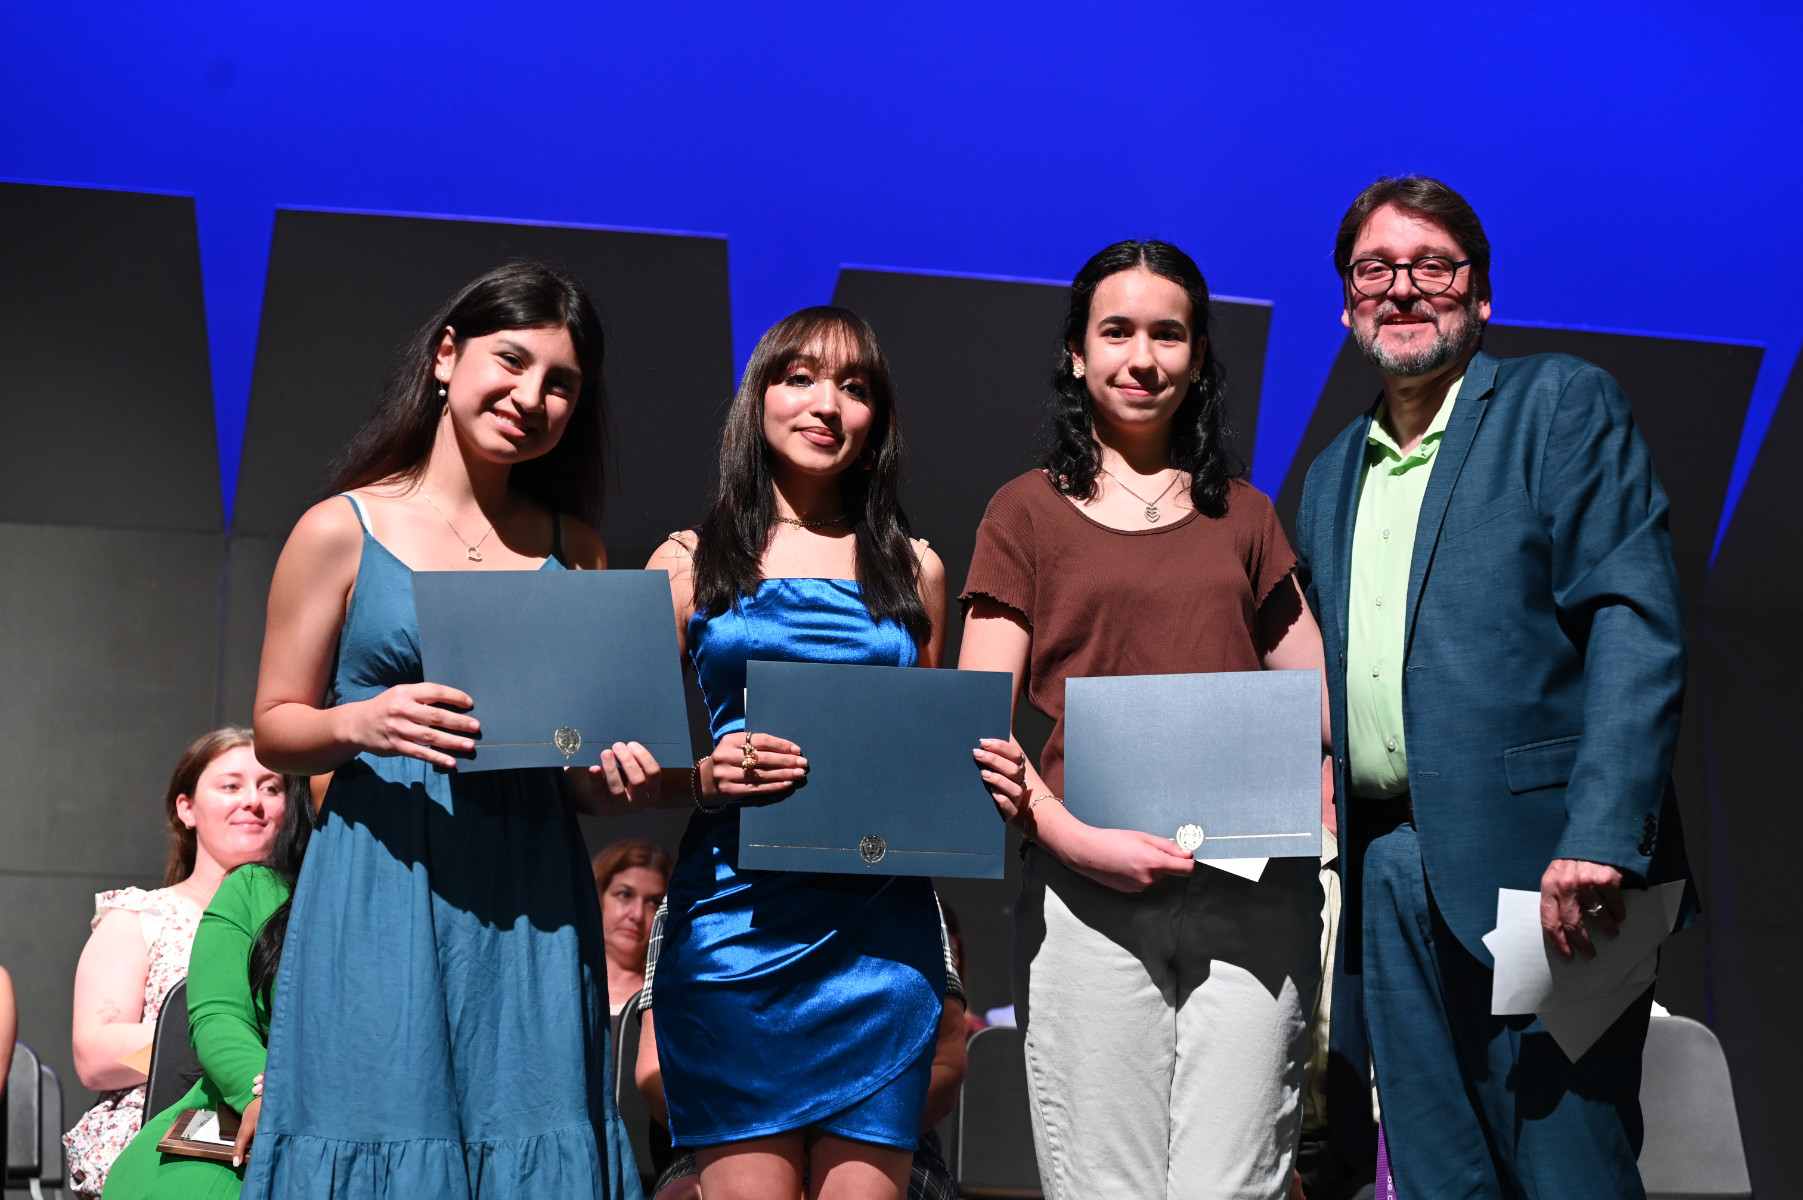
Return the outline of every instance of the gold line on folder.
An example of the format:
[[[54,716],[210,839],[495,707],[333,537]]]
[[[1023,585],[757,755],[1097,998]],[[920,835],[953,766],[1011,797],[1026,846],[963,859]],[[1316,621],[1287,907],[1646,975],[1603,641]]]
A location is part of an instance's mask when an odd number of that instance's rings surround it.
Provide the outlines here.
[[[801,849],[831,851],[859,852],[857,847],[748,843],[753,848]],[[977,852],[964,852],[944,850],[904,850],[891,848],[885,852],[888,854],[948,855],[983,857],[992,857],[993,855]]]

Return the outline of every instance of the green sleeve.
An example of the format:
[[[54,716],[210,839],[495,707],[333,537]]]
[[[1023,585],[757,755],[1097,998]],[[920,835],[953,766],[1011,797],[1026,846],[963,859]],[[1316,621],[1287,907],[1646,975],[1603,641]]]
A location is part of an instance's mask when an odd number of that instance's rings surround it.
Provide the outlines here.
[[[201,919],[193,946],[188,977],[189,1032],[204,1072],[227,1104],[241,1112],[254,1098],[252,1091],[255,1076],[264,1070],[266,1055],[265,1018],[251,990],[248,975],[249,954],[262,925],[288,895],[284,884],[264,867],[246,866],[228,875]]]

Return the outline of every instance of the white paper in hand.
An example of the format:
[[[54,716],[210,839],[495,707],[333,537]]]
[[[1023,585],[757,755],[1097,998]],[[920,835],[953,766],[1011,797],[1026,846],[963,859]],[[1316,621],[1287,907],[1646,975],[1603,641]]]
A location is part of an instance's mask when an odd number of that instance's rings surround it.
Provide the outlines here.
[[[1611,938],[1591,927],[1591,938],[1597,952],[1593,959],[1578,955],[1566,963],[1539,926],[1540,893],[1499,888],[1497,926],[1482,939],[1495,959],[1492,1004],[1493,1015],[1535,1014],[1571,1060],[1576,1061],[1655,978],[1658,947],[1669,934],[1682,900],[1683,880],[1644,890],[1627,890],[1620,893],[1627,913],[1617,937]]]

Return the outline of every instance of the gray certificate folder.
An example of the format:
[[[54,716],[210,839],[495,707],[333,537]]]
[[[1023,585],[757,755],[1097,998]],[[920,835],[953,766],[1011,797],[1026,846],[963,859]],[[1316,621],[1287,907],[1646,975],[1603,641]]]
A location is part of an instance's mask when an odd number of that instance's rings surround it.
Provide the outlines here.
[[[1065,723],[1065,799],[1070,811],[1091,825],[1138,830],[1172,838],[1199,859],[1317,856],[1320,852],[1321,744],[1320,672],[1311,670],[1264,671],[1083,678],[1067,679]]]
[[[467,692],[482,726],[475,752],[455,754],[463,771],[597,764],[601,750],[617,741],[639,741],[666,767],[692,766],[679,656],[667,577],[662,571],[539,571],[414,572],[413,585],[424,679]]]
[[[747,664],[747,729],[785,738],[800,746],[810,766],[804,784],[776,803],[746,807],[741,814],[740,867],[753,869],[1000,879],[1004,874],[1005,828],[971,755],[983,737],[1006,739],[1010,731],[1011,679],[1006,673],[754,660]]]

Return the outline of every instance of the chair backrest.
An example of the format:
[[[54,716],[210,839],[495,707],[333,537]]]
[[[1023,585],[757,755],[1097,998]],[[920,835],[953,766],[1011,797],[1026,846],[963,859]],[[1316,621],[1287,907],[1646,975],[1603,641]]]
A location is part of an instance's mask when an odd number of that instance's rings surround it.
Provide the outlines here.
[[[962,1196],[1033,1199],[1043,1195],[1035,1154],[1022,1034],[1018,1028],[992,1027],[979,1031],[968,1043],[968,1065],[959,1112],[955,1173]]]
[[[1697,1021],[1677,1016],[1654,1016],[1650,1022],[1644,1053],[1640,1100],[1645,1124],[1645,1141],[1638,1161],[1649,1200],[1671,1197],[1750,1200],[1752,1193],[1727,1062],[1714,1032]]]
[[[191,1088],[194,1074],[200,1070],[199,1060],[190,1040],[185,978],[173,986],[166,995],[157,1020],[153,1041],[145,1108],[146,1119],[165,1110],[181,1099]]]
[[[614,1096],[617,1109],[627,1132],[640,1177],[647,1195],[658,1174],[653,1161],[650,1138],[652,1114],[636,1082],[636,1067],[642,1028],[642,991],[629,998],[623,1009],[614,1051]]]
[[[40,1126],[41,1132],[40,1183],[57,1188],[64,1184],[65,1160],[62,1136],[64,1125],[63,1093],[59,1077],[48,1065],[40,1065]]]
[[[39,1177],[43,1164],[43,1141],[40,1130],[42,1121],[40,1062],[31,1047],[22,1042],[16,1042],[6,1084],[6,1144],[5,1177],[7,1181],[35,1180]],[[59,1139],[56,1157],[60,1158],[61,1148]]]

